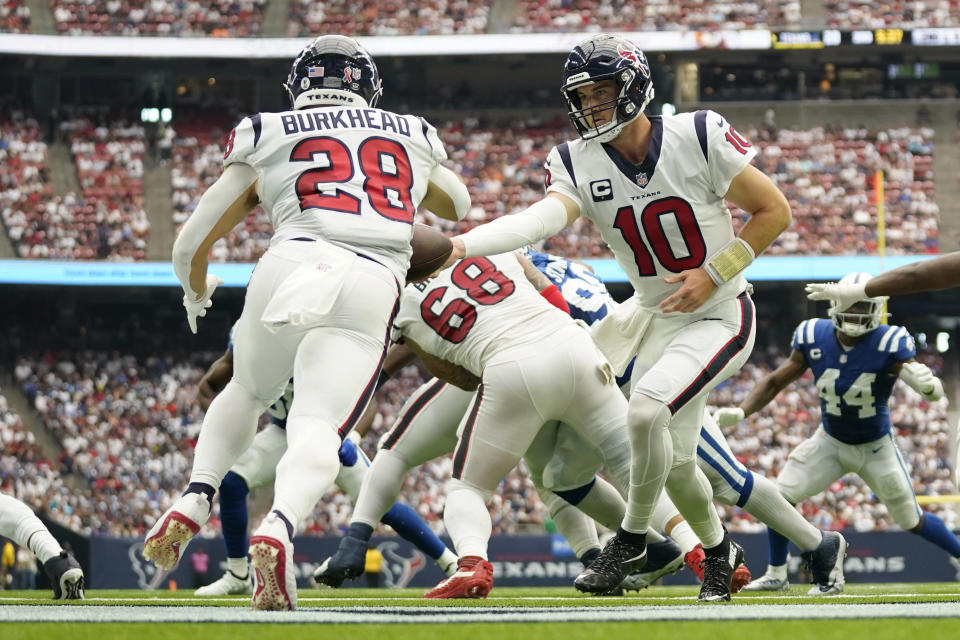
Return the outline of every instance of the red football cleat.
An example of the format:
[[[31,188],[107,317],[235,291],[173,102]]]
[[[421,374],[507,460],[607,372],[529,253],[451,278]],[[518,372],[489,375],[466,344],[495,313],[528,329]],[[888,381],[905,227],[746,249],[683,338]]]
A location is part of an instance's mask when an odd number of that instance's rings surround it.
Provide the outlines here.
[[[752,579],[751,573],[745,564],[741,564],[733,573],[731,581],[731,593],[737,593],[743,589]]]
[[[493,586],[493,568],[489,562],[477,556],[466,556],[459,559],[457,572],[426,593],[423,597],[430,599],[486,598]]]
[[[684,561],[686,565],[696,576],[698,580],[702,583],[704,578],[704,568],[703,564],[705,559],[705,555],[702,544],[696,544],[698,545],[684,555]]]

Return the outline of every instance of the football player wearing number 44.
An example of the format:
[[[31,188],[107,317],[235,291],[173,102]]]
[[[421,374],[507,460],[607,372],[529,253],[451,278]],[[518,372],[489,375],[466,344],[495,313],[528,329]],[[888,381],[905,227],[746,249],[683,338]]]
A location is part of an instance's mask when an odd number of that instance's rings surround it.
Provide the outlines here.
[[[654,94],[647,56],[633,43],[620,37],[599,34],[582,41],[568,54],[563,70],[563,90],[579,139],[553,147],[546,162],[546,196],[521,212],[502,217],[455,238],[449,264],[460,258],[503,253],[554,235],[583,215],[593,221],[636,291],[598,343],[619,374],[636,354],[628,416],[632,457],[627,512],[615,538],[575,582],[578,589],[593,592],[608,591],[645,560],[646,533],[663,487],[703,543],[706,556],[701,601],[729,600],[731,575],[742,560],[742,550],[727,535],[712,504],[711,486],[696,464],[701,418],[709,391],[738,370],[750,355],[755,337],[753,305],[743,271],[791,222],[789,203],[771,180],[750,164],[757,151],[720,115],[711,111],[647,117],[643,112]],[[736,237],[725,201],[731,201],[751,217]]]
[[[761,409],[809,368],[813,373],[821,404],[821,425],[811,438],[798,446],[790,455],[777,480],[780,491],[793,505],[821,492],[846,473],[858,474],[886,507],[897,524],[947,551],[954,558],[960,558],[960,542],[937,515],[921,510],[917,502],[912,483],[891,431],[888,399],[898,378],[931,402],[943,400],[943,386],[926,365],[915,361],[914,341],[904,327],[882,324],[885,297],[863,297],[843,311],[833,302],[829,319],[810,319],[800,324],[793,334],[792,351],[788,359],[756,385],[738,407],[719,409],[714,416],[721,427],[730,426]],[[766,574],[748,585],[744,590],[779,590],[787,588],[787,540],[770,529],[769,565]],[[868,280],[870,275],[853,272],[839,282],[845,286]]]
[[[250,538],[249,557],[254,572],[253,609],[295,609],[297,596],[291,539],[341,468],[337,451],[364,411],[373,393],[410,261],[414,214],[421,205],[447,220],[461,220],[469,208],[469,194],[457,176],[440,164],[448,157],[434,127],[421,118],[375,109],[383,88],[372,57],[352,38],[327,34],[308,44],[294,61],[285,85],[292,102],[289,112],[256,114],[243,119],[228,137],[222,176],[206,191],[174,243],[173,266],[185,292],[184,301],[191,330],[206,311],[219,278],[207,274],[209,248],[259,204],[266,210],[275,231],[270,246],[251,276],[234,340],[234,376],[210,405],[201,428],[188,487],[147,534],[143,555],[165,569],[174,567],[187,543],[209,518],[212,498],[225,475],[254,439],[258,417],[283,394],[292,376],[295,390],[287,421],[287,448],[276,467],[273,507]]]

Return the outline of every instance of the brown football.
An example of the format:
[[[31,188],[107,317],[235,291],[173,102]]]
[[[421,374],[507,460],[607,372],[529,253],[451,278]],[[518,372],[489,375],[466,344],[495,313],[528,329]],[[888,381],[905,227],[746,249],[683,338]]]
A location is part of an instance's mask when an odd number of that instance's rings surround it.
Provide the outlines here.
[[[411,244],[413,250],[407,274],[407,282],[412,282],[426,278],[443,265],[453,248],[451,240],[441,232],[434,228],[417,222],[414,226]]]

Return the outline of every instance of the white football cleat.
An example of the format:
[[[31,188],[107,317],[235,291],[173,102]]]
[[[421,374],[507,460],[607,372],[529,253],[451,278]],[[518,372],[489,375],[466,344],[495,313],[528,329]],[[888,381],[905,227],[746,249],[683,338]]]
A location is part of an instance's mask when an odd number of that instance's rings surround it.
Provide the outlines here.
[[[752,581],[742,588],[743,592],[756,591],[785,591],[789,590],[789,581],[786,579],[780,579],[768,573]]]
[[[209,518],[211,506],[205,495],[197,493],[188,493],[178,498],[174,503],[161,517],[148,533],[146,537],[142,554],[145,559],[153,562],[164,570],[169,571],[175,567],[192,537],[197,534]]]
[[[247,578],[242,578],[228,570],[219,579],[212,583],[196,590],[194,595],[203,597],[214,596],[239,595],[252,593],[252,584],[249,572]]]
[[[254,610],[295,610],[297,602],[297,590],[293,559],[293,546],[288,535],[285,522],[274,512],[270,512],[264,519],[251,538],[248,556],[254,577],[253,593],[251,605]]]

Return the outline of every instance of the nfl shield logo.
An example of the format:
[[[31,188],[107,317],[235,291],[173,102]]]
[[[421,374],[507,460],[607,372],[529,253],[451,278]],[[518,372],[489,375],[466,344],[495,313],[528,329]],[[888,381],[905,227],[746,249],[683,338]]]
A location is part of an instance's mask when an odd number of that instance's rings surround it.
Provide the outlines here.
[[[644,188],[648,183],[648,175],[644,172],[636,174],[635,179],[636,183],[640,188]]]

